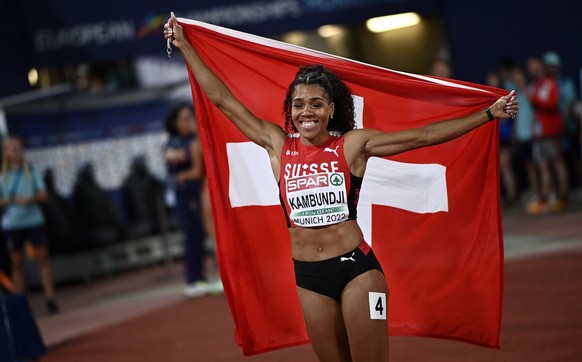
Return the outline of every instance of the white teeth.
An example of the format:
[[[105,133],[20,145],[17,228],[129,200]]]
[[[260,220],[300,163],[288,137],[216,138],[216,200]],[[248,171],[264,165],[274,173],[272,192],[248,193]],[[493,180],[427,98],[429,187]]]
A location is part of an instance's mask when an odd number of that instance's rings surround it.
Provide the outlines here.
[[[317,123],[313,121],[308,121],[310,122],[305,122],[301,123],[301,125],[303,128],[308,129],[315,127]]]

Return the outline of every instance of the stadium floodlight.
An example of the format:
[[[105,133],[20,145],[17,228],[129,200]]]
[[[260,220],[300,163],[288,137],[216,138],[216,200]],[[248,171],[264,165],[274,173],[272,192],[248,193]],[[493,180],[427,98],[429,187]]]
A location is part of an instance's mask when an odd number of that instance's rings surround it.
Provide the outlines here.
[[[328,24],[329,25],[324,25],[319,27],[317,31],[318,35],[324,38],[328,38],[340,35],[344,32],[344,29],[338,25]]]
[[[372,32],[377,33],[389,31],[408,27],[416,25],[420,22],[420,17],[417,13],[411,12],[407,12],[409,13],[404,13],[372,18],[366,21],[366,25],[368,29]]]

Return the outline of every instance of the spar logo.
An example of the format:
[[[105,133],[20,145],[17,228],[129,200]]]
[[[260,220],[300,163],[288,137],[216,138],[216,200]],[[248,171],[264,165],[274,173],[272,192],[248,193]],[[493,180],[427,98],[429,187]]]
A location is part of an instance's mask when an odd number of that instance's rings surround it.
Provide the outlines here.
[[[328,174],[318,174],[312,175],[299,177],[290,179],[287,180],[287,192],[293,192],[305,190],[315,188],[325,187],[329,186],[330,178]]]
[[[343,175],[342,175],[338,173],[335,173],[331,175],[330,179],[330,183],[334,186],[341,186],[344,182],[344,180]]]

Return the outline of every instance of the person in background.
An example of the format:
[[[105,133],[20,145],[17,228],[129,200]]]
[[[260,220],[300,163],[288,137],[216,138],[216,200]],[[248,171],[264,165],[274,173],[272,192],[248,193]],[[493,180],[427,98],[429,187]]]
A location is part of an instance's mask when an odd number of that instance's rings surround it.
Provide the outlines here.
[[[15,287],[10,278],[4,271],[0,270],[0,296],[4,293],[6,293],[11,294],[15,292]]]
[[[184,293],[190,297],[197,297],[213,291],[212,286],[207,283],[203,270],[204,246],[204,235],[202,219],[201,188],[205,173],[201,144],[197,136],[197,129],[194,108],[189,104],[184,103],[174,106],[166,116],[165,127],[170,137],[165,147],[165,152],[164,156],[167,164],[168,176],[168,189],[175,201],[175,207],[180,224],[185,235],[184,250],[185,275],[187,284]]]
[[[516,184],[512,166],[513,150],[513,118],[508,118],[500,121],[499,132],[500,130],[500,172],[506,194],[506,208],[512,208],[517,198]],[[502,79],[498,73],[492,72],[487,74],[487,78],[486,81],[487,85],[498,88],[503,88]]]
[[[7,247],[4,233],[0,233],[0,295],[2,295],[2,292],[7,293],[14,293],[14,286],[10,278],[11,270],[10,255]],[[1,157],[1,146],[0,149],[0,159]],[[2,211],[0,210],[0,216]]]
[[[439,77],[444,78],[452,78],[453,76],[452,68],[449,62],[443,58],[437,58],[433,63],[431,69],[430,75]]]
[[[8,276],[11,272],[10,254],[9,252],[6,243],[5,237],[3,233],[0,233],[0,272],[4,272]]]
[[[23,293],[25,289],[24,269],[25,263],[24,249],[27,242],[32,246],[32,256],[38,261],[42,284],[45,293],[47,310],[51,315],[60,312],[55,297],[51,267],[47,243],[47,238],[44,226],[44,218],[39,203],[43,202],[47,197],[44,183],[39,173],[29,165],[24,156],[22,143],[19,138],[11,136],[5,139],[3,145],[2,169],[0,177],[0,207],[5,208],[2,220],[2,225],[10,253],[12,268],[12,274],[16,293]]]
[[[529,91],[529,97],[534,109],[537,122],[534,126],[534,139],[532,144],[533,156],[540,173],[540,199],[529,204],[527,210],[529,214],[539,214],[551,211],[562,211],[567,207],[568,185],[568,175],[566,165],[563,158],[561,146],[561,138],[564,130],[562,117],[559,107],[559,89],[556,80],[547,75],[541,59],[535,57],[528,60],[528,70],[532,79]],[[555,170],[558,180],[557,188],[552,186],[551,166]],[[551,201],[550,196],[557,190],[558,194],[557,199]]]
[[[556,52],[549,51],[544,54],[542,58],[547,75],[558,83],[559,97],[559,109],[562,116],[564,127],[564,134],[562,140],[563,151],[565,160],[567,165],[573,173],[574,178],[578,177],[578,183],[581,183],[579,172],[582,166],[580,157],[581,151],[579,139],[580,125],[575,110],[577,94],[573,79],[561,74],[561,66],[562,62],[560,57]]]
[[[528,93],[527,78],[525,72],[522,68],[516,67],[512,70],[511,79],[517,91],[517,99],[520,105],[520,110],[514,120],[514,136],[516,141],[515,152],[515,156],[519,162],[523,162],[527,177],[529,189],[529,193],[534,200],[539,200],[539,184],[536,169],[533,161],[532,146],[532,141],[534,121],[534,113],[532,105],[529,100]]]
[[[14,293],[15,289],[10,276],[10,263],[9,254],[3,233],[0,233],[0,297],[4,293]]]
[[[202,183],[201,193],[202,223],[205,235],[204,244],[204,272],[206,279],[208,282],[208,291],[213,294],[222,293],[224,290],[220,276],[217,258],[217,251],[213,217],[212,212],[212,208],[209,189],[209,182],[205,171],[205,174]],[[193,125],[192,131],[195,135],[199,136],[197,122],[191,124]],[[204,164],[204,172],[206,168]],[[203,157],[201,162],[204,162]]]
[[[515,89],[516,87],[512,79],[512,73],[516,65],[515,61],[511,58],[506,57],[501,60],[498,66],[498,73],[500,78],[501,84],[501,88],[506,89]]]
[[[204,242],[205,252],[204,264],[205,274],[209,282],[209,293],[222,293],[224,290],[220,276],[217,259],[216,239],[215,236],[214,226],[208,181],[209,180],[205,177],[203,186],[201,191],[202,219],[204,229],[206,237]]]

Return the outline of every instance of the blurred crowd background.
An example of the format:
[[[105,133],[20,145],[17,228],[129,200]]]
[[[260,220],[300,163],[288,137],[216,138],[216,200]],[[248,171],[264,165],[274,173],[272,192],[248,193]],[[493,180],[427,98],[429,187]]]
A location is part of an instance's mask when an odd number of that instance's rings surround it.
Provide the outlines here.
[[[178,221],[166,196],[168,168],[163,150],[171,137],[164,127],[164,119],[176,103],[191,101],[188,74],[178,51],[168,59],[161,29],[172,9],[177,15],[220,25],[400,71],[433,75],[518,90],[522,111],[516,120],[505,120],[500,124],[502,187],[505,207],[535,214],[561,211],[568,207],[569,195],[582,186],[582,167],[580,161],[580,106],[582,53],[578,41],[582,32],[581,5],[566,0],[542,1],[365,0],[296,0],[250,1],[234,0],[194,1],[80,2],[67,0],[1,0],[0,5],[1,37],[4,50],[0,60],[0,132],[21,137],[27,159],[44,179],[49,198],[43,204],[55,282],[85,280],[150,263],[167,261],[182,254]],[[27,278],[32,286],[40,284],[34,266],[27,267]],[[558,116],[547,122],[540,121],[548,112]],[[10,274],[9,261],[5,257],[2,267]],[[388,15],[398,15],[387,19],[370,19]]]

